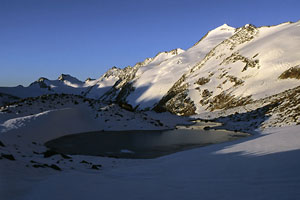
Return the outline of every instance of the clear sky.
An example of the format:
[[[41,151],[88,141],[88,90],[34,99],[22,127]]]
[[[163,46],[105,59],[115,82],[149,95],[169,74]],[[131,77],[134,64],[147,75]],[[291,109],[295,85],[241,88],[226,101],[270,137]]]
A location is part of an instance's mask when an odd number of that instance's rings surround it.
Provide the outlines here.
[[[98,78],[112,66],[124,67],[154,56],[161,51],[167,51],[177,48],[187,49],[199,40],[208,31],[226,23],[234,27],[239,27],[249,23],[259,26],[266,25],[273,25],[288,21],[300,21],[299,11],[300,7],[300,0],[209,0],[205,1],[199,0],[60,0],[0,0],[0,86],[27,85],[42,76],[51,79],[55,79],[62,73],[70,74],[82,80],[88,77]]]

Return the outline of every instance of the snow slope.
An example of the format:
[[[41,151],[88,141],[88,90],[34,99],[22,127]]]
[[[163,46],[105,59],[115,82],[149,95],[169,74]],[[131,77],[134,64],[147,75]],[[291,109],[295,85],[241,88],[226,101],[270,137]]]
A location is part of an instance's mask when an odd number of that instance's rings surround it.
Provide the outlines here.
[[[131,67],[130,66],[123,69],[118,81],[114,84],[112,88],[101,97],[102,100],[110,102],[115,101],[124,103],[128,103],[128,96],[134,92],[138,95],[142,95],[146,90],[145,85],[138,86],[134,85],[136,80],[140,80],[139,76],[149,69],[151,70],[154,66],[158,66],[162,63],[177,55],[185,51],[181,49],[175,49],[170,51],[161,52],[152,58],[147,58],[142,62],[138,62],[135,66]],[[160,71],[152,70],[152,75],[150,71],[150,73],[146,73],[147,75],[145,78],[148,80],[153,79],[153,73],[160,73]],[[137,105],[130,104],[135,107]]]
[[[91,87],[84,93],[84,97],[85,96],[89,98],[98,99],[102,96],[119,80],[121,75],[123,74],[123,70],[119,68],[113,67],[110,69],[103,75],[98,79],[91,81],[86,81],[86,85]]]
[[[31,134],[42,133],[46,137],[45,141],[49,139],[48,137],[55,138],[67,134],[101,130],[126,130],[135,128],[138,129],[148,129],[152,130],[173,128],[178,123],[186,120],[169,113],[159,114],[152,112],[132,112],[125,110],[114,104],[108,105],[96,100],[84,98],[80,96],[63,94],[59,95],[55,94],[53,95],[44,95],[39,97],[23,99],[9,106],[1,107],[0,110],[0,133],[7,135],[13,135],[14,131],[24,135],[25,138],[32,138]],[[156,121],[161,119],[161,122]]]
[[[299,77],[292,77],[280,78],[281,75],[292,69],[297,72],[300,62],[300,53],[299,49],[300,39],[300,21],[293,23],[286,23],[270,27],[262,27],[258,28],[252,25],[246,25],[236,30],[233,35],[218,45],[207,54],[205,58],[198,63],[189,71],[182,76],[168,93],[164,101],[160,102],[166,109],[179,114],[192,114],[205,112],[207,110],[222,109],[231,104],[235,105],[237,102],[241,105],[291,89],[300,85]],[[189,111],[181,110],[180,105],[184,108],[188,105],[192,108]]]
[[[199,60],[203,59],[206,54],[219,43],[233,35],[235,29],[225,24],[209,32],[198,42],[191,48],[186,51],[181,50],[177,50],[176,55],[172,52],[165,54],[157,56],[156,60],[138,69],[136,74],[136,78],[132,82],[135,89],[133,92],[131,92],[127,99],[127,103],[135,106],[139,105],[140,110],[148,107],[151,108],[164,96],[173,85],[181,76],[192,68]],[[170,56],[169,54],[174,55],[176,56]]]
[[[46,95],[39,97],[22,100],[13,105],[2,107],[0,114],[0,141],[5,146],[0,146],[0,191],[1,199],[6,200],[64,199],[69,198],[74,199],[93,198],[99,196],[104,199],[197,199],[201,198],[206,199],[296,199],[300,198],[300,193],[298,189],[300,185],[299,160],[295,158],[300,156],[300,126],[288,126],[281,128],[268,128],[262,131],[251,125],[251,121],[232,120],[232,124],[226,124],[233,128],[241,124],[245,131],[247,127],[254,131],[256,135],[235,141],[185,151],[154,159],[144,159],[134,160],[72,155],[69,159],[67,155],[55,155],[45,159],[43,154],[47,149],[42,144],[47,141],[67,134],[98,130],[159,129],[172,128],[177,124],[186,122],[186,118],[178,117],[166,113],[140,112],[130,112],[122,109],[116,105],[106,105],[98,101],[74,95]],[[13,155],[16,160],[7,160],[4,155]],[[55,170],[48,166],[56,165],[61,170]],[[212,116],[220,116],[219,112],[212,112]],[[294,96],[295,91],[291,90],[290,95]],[[220,122],[228,123],[227,119]],[[227,111],[233,113],[239,110]],[[274,99],[281,97],[275,95]],[[159,125],[158,120],[164,125]],[[206,126],[211,123],[204,123]]]
[[[298,142],[300,138],[298,126],[275,129],[270,129],[256,136],[242,139],[237,141],[214,145],[186,151],[155,159],[139,160],[106,158],[85,156],[72,156],[72,162],[57,155],[47,160],[38,155],[31,158],[23,158],[23,160],[33,160],[38,163],[48,163],[60,161],[58,165],[65,166],[62,171],[56,171],[52,169],[25,167],[26,163],[17,157],[17,161],[1,160],[0,170],[1,174],[0,191],[2,199],[26,200],[45,199],[86,199],[98,197],[105,199],[200,199],[259,199],[281,199],[300,199],[300,193],[298,189],[300,185],[299,160],[295,159],[300,155],[300,147]],[[79,163],[83,160],[102,165],[101,170],[90,169],[90,164]],[[34,148],[41,149],[37,145],[30,144]],[[3,152],[5,147],[0,147]]]

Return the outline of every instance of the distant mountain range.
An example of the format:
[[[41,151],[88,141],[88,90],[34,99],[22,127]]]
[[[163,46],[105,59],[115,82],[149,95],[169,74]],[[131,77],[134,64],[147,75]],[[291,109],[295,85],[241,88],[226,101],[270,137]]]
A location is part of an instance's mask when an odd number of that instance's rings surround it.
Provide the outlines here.
[[[0,101],[2,105],[14,101],[19,98],[34,97],[49,94],[61,93],[78,95],[93,99],[101,100],[108,103],[115,102],[128,105],[137,110],[145,110],[168,111],[180,115],[193,115],[215,110],[224,110],[253,103],[258,101],[300,86],[300,21],[293,23],[289,22],[274,26],[267,26],[259,27],[249,24],[239,28],[234,28],[225,24],[209,32],[191,48],[185,51],[180,49],[158,53],[155,57],[146,59],[132,67],[122,69],[115,67],[110,69],[98,79],[89,79],[82,81],[69,75],[63,74],[56,80],[49,80],[43,77],[34,82],[27,87],[20,86],[14,87],[0,87]]]

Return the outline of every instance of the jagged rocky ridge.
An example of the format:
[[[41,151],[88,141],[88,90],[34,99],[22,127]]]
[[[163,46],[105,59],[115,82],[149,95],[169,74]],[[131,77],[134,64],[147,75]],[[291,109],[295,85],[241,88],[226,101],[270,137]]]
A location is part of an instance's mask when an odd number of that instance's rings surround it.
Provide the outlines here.
[[[258,128],[263,129],[273,127],[278,127],[290,125],[300,125],[300,85],[298,87],[291,89],[285,91],[278,94],[257,100],[242,106],[238,106],[227,109],[218,110],[214,112],[208,112],[197,115],[202,119],[213,119],[224,124],[223,127],[229,130],[250,132],[255,130]]]

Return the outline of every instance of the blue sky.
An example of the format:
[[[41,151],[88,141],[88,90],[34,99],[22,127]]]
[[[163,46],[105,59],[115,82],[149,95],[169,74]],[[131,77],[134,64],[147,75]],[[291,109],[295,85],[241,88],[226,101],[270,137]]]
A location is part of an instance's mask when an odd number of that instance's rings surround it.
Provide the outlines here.
[[[27,85],[42,76],[55,80],[62,73],[68,73],[84,81],[87,77],[98,78],[112,66],[123,67],[134,64],[148,57],[152,57],[159,52],[180,48],[187,49],[199,40],[208,31],[226,23],[234,27],[239,27],[249,23],[257,26],[278,24],[283,22],[300,20],[299,10],[300,6],[300,0],[273,1],[269,0],[212,0],[208,1],[192,0],[107,0],[0,0],[0,86]]]

